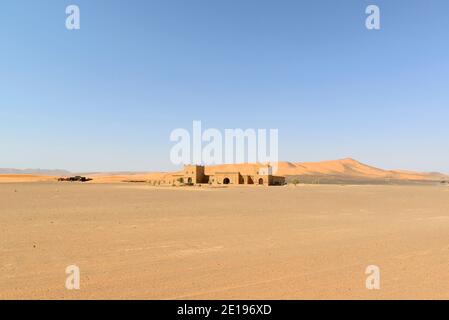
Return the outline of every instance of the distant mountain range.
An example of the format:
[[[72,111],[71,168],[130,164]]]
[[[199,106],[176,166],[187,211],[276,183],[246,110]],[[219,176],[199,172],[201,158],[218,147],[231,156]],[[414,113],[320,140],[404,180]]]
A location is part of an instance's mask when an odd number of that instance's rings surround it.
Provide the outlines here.
[[[57,170],[41,169],[22,169],[4,168],[0,168],[0,174],[31,174],[35,175],[56,176],[64,176],[72,174],[69,171],[65,170],[61,170],[55,169]]]

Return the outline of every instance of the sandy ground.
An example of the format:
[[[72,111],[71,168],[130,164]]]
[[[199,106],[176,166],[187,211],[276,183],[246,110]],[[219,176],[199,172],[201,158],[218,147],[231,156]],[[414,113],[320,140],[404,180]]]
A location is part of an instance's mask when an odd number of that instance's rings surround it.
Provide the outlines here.
[[[150,299],[247,299],[295,299],[358,298],[362,299],[395,298],[449,298],[449,187],[438,186],[316,186],[201,188],[158,188],[137,184],[89,184],[40,182],[0,184],[0,298],[39,299],[125,299],[129,298]],[[81,268],[81,289],[69,291],[65,287],[65,268],[73,263]],[[381,269],[381,290],[365,289],[365,267],[376,264]]]

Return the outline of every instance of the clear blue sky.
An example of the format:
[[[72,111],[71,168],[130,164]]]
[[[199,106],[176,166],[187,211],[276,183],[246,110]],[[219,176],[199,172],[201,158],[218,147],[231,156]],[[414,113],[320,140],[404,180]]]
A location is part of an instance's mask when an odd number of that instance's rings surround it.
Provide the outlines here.
[[[5,0],[0,3],[0,167],[31,168],[61,168],[74,171],[147,170],[167,170],[172,168],[169,159],[169,134],[175,127],[191,128],[193,120],[201,120],[205,128],[279,128],[280,159],[291,161],[311,161],[351,157],[379,167],[449,172],[449,0],[370,1],[356,0],[327,1],[271,0],[72,0]],[[81,31],[68,31],[65,27],[65,7],[70,4],[78,4],[81,11]],[[377,4],[381,10],[381,31],[370,31],[365,28],[365,9],[368,4]]]

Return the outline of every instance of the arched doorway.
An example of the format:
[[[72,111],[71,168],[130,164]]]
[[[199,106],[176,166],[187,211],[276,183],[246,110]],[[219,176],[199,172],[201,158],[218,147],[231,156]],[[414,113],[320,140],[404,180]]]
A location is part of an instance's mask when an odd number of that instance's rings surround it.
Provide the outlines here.
[[[223,180],[223,184],[229,184],[230,183],[230,179],[228,178],[224,178]]]
[[[263,178],[260,178],[258,181],[259,185],[263,185],[264,183]]]
[[[188,179],[188,184],[192,184],[192,179],[190,176]]]

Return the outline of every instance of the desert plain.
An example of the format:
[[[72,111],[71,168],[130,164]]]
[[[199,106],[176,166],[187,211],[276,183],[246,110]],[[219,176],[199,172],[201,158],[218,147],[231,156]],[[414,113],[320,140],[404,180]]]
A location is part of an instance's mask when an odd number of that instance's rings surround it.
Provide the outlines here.
[[[208,187],[157,187],[142,183],[106,183],[98,184],[60,183],[52,181],[12,182],[0,184],[0,299],[400,299],[449,299],[449,186],[443,185],[290,185],[280,187],[240,186],[216,188]],[[70,265],[78,265],[81,272],[80,290],[67,290],[65,268]],[[366,277],[365,270],[370,264],[380,267],[380,290],[368,290],[365,285]]]

